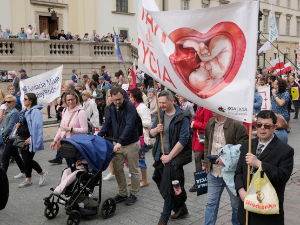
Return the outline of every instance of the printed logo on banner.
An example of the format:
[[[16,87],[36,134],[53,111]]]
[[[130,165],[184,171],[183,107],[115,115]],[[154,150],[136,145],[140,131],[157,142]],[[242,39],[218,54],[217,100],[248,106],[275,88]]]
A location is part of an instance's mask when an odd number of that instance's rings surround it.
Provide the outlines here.
[[[248,113],[247,108],[241,107],[227,107],[228,112],[227,110],[228,115],[238,115],[240,116],[249,114]]]
[[[226,109],[221,106],[217,108],[219,109],[218,110],[221,112],[225,112]]]

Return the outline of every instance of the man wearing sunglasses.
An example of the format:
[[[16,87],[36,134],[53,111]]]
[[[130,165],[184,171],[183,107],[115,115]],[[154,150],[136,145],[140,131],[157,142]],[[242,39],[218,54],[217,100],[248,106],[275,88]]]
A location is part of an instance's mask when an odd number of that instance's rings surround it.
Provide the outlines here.
[[[283,206],[285,186],[291,175],[293,168],[293,162],[294,152],[293,148],[279,139],[274,132],[277,127],[277,117],[271,110],[264,110],[257,114],[257,121],[255,125],[257,130],[257,138],[252,139],[251,148],[251,153],[248,153],[248,148],[249,142],[245,141],[241,148],[241,152],[234,179],[236,189],[240,197],[240,201],[238,211],[238,219],[241,224],[245,224],[246,218],[246,213],[244,209],[244,200],[246,195],[247,173],[248,163],[251,167],[250,172],[250,179],[261,165],[263,171],[265,172],[276,191],[279,201],[279,214],[269,215],[258,214],[249,212],[249,224],[262,225],[269,224],[276,225],[280,225],[284,224],[284,215]]]

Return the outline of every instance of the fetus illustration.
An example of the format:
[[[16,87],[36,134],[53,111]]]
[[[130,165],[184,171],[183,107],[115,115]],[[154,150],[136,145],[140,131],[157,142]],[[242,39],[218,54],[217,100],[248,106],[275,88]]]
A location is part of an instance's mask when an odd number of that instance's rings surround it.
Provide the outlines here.
[[[220,78],[224,76],[228,69],[232,59],[232,46],[230,38],[224,35],[219,35],[212,38],[208,46],[201,42],[199,43],[193,40],[188,40],[183,43],[183,48],[193,48],[197,53],[201,61],[199,68],[191,73],[189,77],[189,81],[191,85],[201,91],[202,90],[209,88],[213,85],[213,79]]]
[[[168,57],[172,66],[177,75],[185,85],[189,89],[194,93],[201,98],[208,98],[219,92],[232,82],[237,74],[243,61],[246,48],[246,39],[243,32],[235,23],[229,22],[220,22],[212,27],[207,33],[202,33],[196,30],[186,27],[175,30],[169,35],[170,40],[175,44],[175,52]]]

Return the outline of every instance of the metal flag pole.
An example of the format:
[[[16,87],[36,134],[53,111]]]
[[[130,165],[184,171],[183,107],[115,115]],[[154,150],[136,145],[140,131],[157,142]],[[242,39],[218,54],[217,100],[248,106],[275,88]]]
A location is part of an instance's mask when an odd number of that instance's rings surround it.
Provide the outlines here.
[[[122,64],[124,64],[125,74],[126,79],[128,75],[127,74],[127,69],[125,63]],[[114,27],[113,28],[114,34],[114,39],[116,34]],[[125,62],[124,59],[123,61]]]
[[[279,52],[283,55],[285,54],[283,53],[278,49],[280,48],[278,48],[272,43],[259,31],[260,34],[269,42],[270,42],[273,47],[275,47],[278,51]],[[296,65],[287,57],[284,57],[299,71],[300,71]]]
[[[156,80],[153,78],[154,87],[156,102],[158,114],[158,123],[159,123],[163,122],[161,121],[161,117],[159,107],[158,100],[157,91],[157,87]],[[164,151],[163,136],[162,132],[161,131],[160,136],[162,150],[162,154],[165,155]]]

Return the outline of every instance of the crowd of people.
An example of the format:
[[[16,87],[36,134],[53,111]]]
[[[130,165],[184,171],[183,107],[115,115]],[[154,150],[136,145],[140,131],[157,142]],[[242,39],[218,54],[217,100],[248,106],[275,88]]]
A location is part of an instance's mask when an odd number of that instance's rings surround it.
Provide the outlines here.
[[[106,181],[117,180],[118,192],[114,198],[117,203],[125,201],[125,205],[132,205],[137,201],[140,188],[148,188],[147,167],[145,157],[151,157],[147,153],[151,148],[155,170],[152,178],[155,182],[164,200],[164,205],[157,225],[165,225],[170,220],[186,218],[189,214],[186,202],[187,193],[185,187],[184,166],[192,162],[194,151],[195,172],[206,171],[208,183],[205,217],[205,225],[216,223],[220,201],[224,187],[228,191],[232,210],[232,224],[245,224],[246,213],[244,209],[244,201],[247,189],[247,167],[251,165],[251,178],[258,168],[262,168],[269,178],[279,197],[280,213],[275,215],[265,215],[249,212],[249,224],[284,224],[283,200],[285,186],[292,172],[294,149],[287,145],[291,107],[293,105],[295,112],[294,120],[298,118],[299,98],[292,101],[290,87],[299,87],[297,76],[291,73],[282,77],[269,74],[257,75],[253,106],[253,127],[214,112],[188,101],[188,99],[169,90],[159,82],[155,91],[153,87],[153,81],[149,76],[138,69],[136,71],[136,83],[133,83],[130,69],[124,73],[121,69],[112,76],[103,65],[99,70],[99,75],[95,69],[90,74],[78,75],[76,69],[72,69],[72,74],[62,87],[62,96],[54,102],[57,118],[60,123],[56,136],[50,146],[51,150],[56,151],[56,157],[48,162],[54,164],[61,164],[63,160],[60,151],[60,140],[80,134],[89,134],[89,123],[98,131],[97,136],[115,138],[113,150],[116,154],[109,166],[110,173],[102,179]],[[20,172],[15,178],[26,178],[18,187],[23,188],[33,185],[31,178],[32,168],[40,175],[39,185],[44,185],[48,175],[33,158],[36,152],[44,149],[43,140],[43,119],[40,111],[43,106],[38,104],[34,93],[26,93],[22,107],[18,109],[19,90],[14,76],[13,84],[8,87],[9,94],[1,96],[0,118],[3,123],[2,135],[4,147],[2,159],[2,168],[7,171],[11,157],[17,162]],[[54,195],[63,195],[66,188],[76,177],[69,169],[63,173],[61,184],[54,189]],[[271,102],[272,108],[261,111],[262,99],[257,88],[265,85],[270,85]],[[252,153],[248,153],[249,129],[255,137],[252,142]],[[128,167],[132,182],[127,183],[124,170],[124,164]],[[181,194],[175,192],[172,184],[174,180],[178,181],[181,189]],[[87,163],[81,158],[76,158],[77,170],[84,170],[80,165]],[[197,188],[194,184],[188,191],[196,192]],[[160,121],[157,115],[160,111]],[[18,146],[18,141],[24,144]],[[11,71],[12,76],[17,72]],[[18,150],[21,150],[21,158]],[[156,103],[158,97],[158,108]]]
[[[71,31],[67,31],[66,34],[63,29],[59,31],[58,30],[54,30],[51,35],[50,33],[49,35],[48,29],[44,29],[39,36],[36,32],[35,28],[31,25],[28,25],[28,30],[27,28],[26,32],[24,27],[21,27],[19,32],[15,35],[11,32],[9,28],[6,28],[4,32],[2,28],[0,23],[0,38],[9,38],[28,39],[32,39],[53,40],[59,40],[80,41],[102,42],[114,42],[114,35],[111,33],[107,33],[107,35],[100,36],[100,35],[96,33],[96,29],[92,31],[92,34],[86,33],[81,37],[78,33],[75,33],[75,35],[72,35]],[[118,35],[118,42],[131,43],[133,42],[133,39],[130,40],[128,36],[124,37],[122,35]]]

